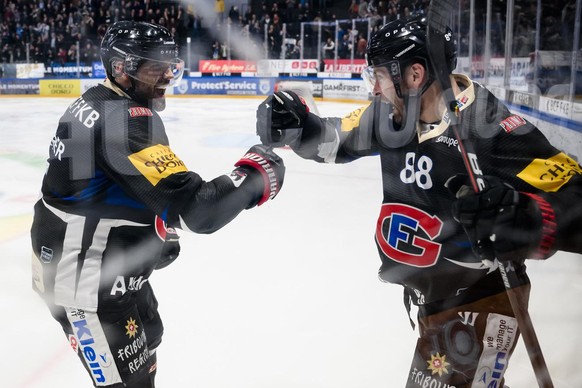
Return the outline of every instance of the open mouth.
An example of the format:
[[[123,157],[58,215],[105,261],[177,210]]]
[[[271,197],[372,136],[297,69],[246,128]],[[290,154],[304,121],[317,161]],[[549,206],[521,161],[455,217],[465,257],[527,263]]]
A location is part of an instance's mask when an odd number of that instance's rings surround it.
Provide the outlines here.
[[[154,98],[163,98],[165,95],[166,88],[155,88],[154,91]]]

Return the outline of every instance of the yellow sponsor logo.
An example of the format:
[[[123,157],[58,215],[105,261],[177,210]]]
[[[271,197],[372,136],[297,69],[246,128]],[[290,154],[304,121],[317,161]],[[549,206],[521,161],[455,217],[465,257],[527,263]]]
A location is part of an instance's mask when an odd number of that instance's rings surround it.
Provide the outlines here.
[[[577,174],[582,174],[582,169],[576,161],[564,153],[560,153],[548,159],[535,159],[523,170],[516,176],[533,186],[545,192],[553,192],[557,191],[571,179],[571,177]]]
[[[152,185],[155,186],[159,183],[159,181],[175,173],[189,171],[183,162],[172,151],[168,146],[158,144],[144,149],[138,152],[128,156],[129,160]]]
[[[40,80],[39,85],[40,95],[51,96],[79,96],[81,93],[81,85],[80,80]]]
[[[362,107],[355,110],[346,116],[341,120],[341,131],[348,132],[359,126],[361,117],[363,113],[367,107]]]

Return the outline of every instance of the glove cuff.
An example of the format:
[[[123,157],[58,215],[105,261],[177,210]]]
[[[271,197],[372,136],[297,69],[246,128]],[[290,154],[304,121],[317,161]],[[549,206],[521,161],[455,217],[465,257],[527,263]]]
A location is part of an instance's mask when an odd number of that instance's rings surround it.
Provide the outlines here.
[[[554,245],[556,238],[557,226],[555,214],[554,210],[550,204],[542,197],[538,195],[530,193],[522,193],[534,200],[540,211],[542,219],[542,228],[540,241],[530,258],[540,260],[545,260],[555,252]]]
[[[258,207],[268,200],[274,198],[277,194],[280,188],[276,173],[270,163],[261,155],[253,152],[247,152],[239,161],[235,163],[236,167],[248,166],[260,172],[264,182],[262,196],[257,205]]]

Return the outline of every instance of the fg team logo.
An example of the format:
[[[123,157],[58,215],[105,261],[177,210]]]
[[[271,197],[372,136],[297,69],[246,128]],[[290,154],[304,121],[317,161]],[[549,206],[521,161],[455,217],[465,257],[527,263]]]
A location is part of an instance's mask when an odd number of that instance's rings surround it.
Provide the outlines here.
[[[441,251],[441,244],[433,241],[440,235],[443,223],[437,216],[432,216],[422,210],[408,205],[393,203],[387,203],[382,205],[375,236],[379,247],[387,257],[399,263],[416,267],[429,267],[435,264]]]

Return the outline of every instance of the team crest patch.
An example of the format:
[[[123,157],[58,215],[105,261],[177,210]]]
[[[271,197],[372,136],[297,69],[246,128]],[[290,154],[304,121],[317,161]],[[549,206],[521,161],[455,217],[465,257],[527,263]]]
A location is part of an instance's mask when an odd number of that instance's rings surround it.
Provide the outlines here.
[[[127,320],[127,324],[125,327],[127,331],[126,332],[126,336],[127,334],[129,338],[134,338],[137,332],[138,325],[137,325],[135,320],[131,317]]]
[[[547,159],[534,159],[527,167],[517,174],[519,178],[533,186],[545,192],[556,192],[564,185],[575,175],[582,174],[582,169],[576,161],[564,153],[560,153]]]
[[[43,246],[41,247],[40,258],[43,263],[49,263],[52,261],[53,255],[53,250],[47,247]]]
[[[128,109],[128,110],[130,117],[149,116],[153,116],[153,112],[149,109],[144,107],[133,107]]]
[[[165,145],[157,144],[130,155],[127,157],[135,167],[154,187],[159,183],[159,181],[175,173],[188,171],[183,161],[177,157],[169,147]]]
[[[501,121],[499,125],[501,126],[506,133],[510,133],[511,132],[517,128],[526,124],[526,123],[525,119],[520,116],[516,115],[512,115]]]
[[[382,205],[376,228],[376,241],[378,246],[387,257],[396,262],[407,265],[422,268],[429,267],[435,265],[439,257],[441,249],[441,244],[435,240],[439,237],[444,223],[436,216],[414,207],[405,204],[395,203],[386,203]]]
[[[451,364],[446,361],[446,355],[440,355],[437,351],[436,355],[431,355],[431,359],[426,361],[428,364],[428,368],[432,373],[433,375],[438,373],[439,377],[444,373],[447,374],[449,373],[447,367]]]

